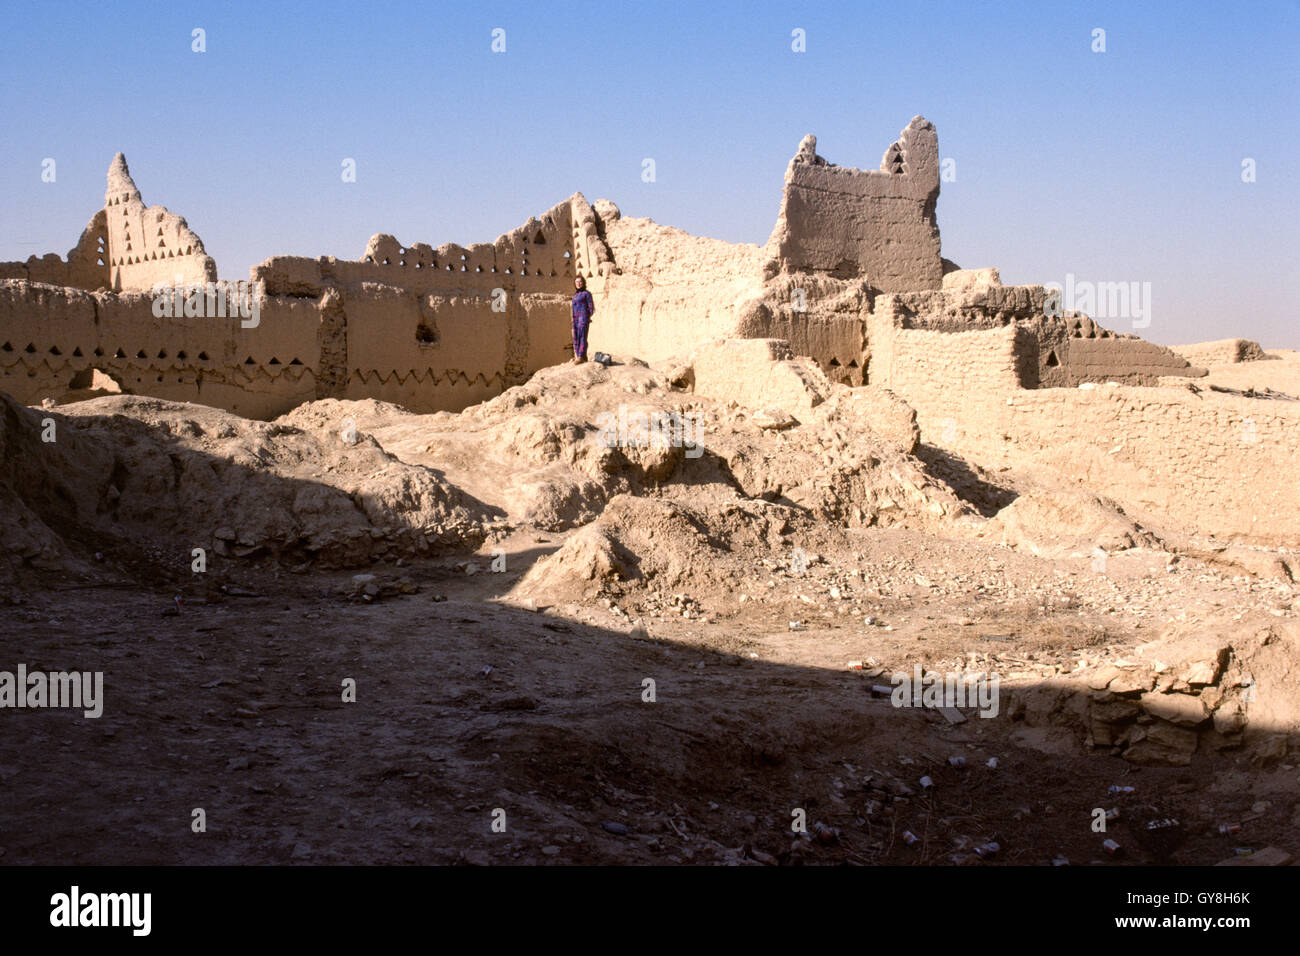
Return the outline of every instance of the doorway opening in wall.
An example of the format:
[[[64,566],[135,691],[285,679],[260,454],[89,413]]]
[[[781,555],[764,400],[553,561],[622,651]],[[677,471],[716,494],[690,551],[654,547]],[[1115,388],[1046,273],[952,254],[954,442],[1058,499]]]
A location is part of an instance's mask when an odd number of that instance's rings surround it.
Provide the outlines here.
[[[91,391],[98,395],[121,394],[125,391],[116,377],[97,368],[92,367],[79,371],[73,375],[68,384],[69,391]]]

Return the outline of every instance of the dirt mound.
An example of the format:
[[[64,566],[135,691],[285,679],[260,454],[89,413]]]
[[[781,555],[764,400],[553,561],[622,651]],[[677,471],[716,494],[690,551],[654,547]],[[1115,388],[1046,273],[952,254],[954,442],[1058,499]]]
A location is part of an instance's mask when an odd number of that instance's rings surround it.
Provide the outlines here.
[[[551,531],[568,530],[593,520],[614,496],[666,490],[686,502],[728,501],[737,496],[782,502],[822,519],[866,525],[908,523],[928,527],[970,517],[971,510],[912,456],[918,436],[912,409],[886,390],[826,385],[815,406],[801,405],[797,419],[779,408],[753,409],[693,391],[689,365],[671,361],[656,369],[631,359],[606,367],[595,363],[546,369],[499,396],[456,415],[413,416],[391,407],[353,408],[353,403],[336,403],[320,421],[337,422],[350,415],[402,460],[436,469],[467,492],[506,511],[512,521]],[[315,402],[287,418],[315,415]],[[778,354],[767,364],[782,365]]]
[[[342,433],[247,420],[212,408],[127,396],[103,398],[49,410],[29,409],[2,395],[0,501],[8,574],[24,564],[49,569],[104,551],[112,559],[119,548],[188,570],[194,547],[238,558],[319,559],[327,564],[363,564],[375,556],[424,553],[434,546],[481,541],[489,511],[425,469],[401,462],[360,431],[350,444]]]
[[[1125,514],[1120,505],[1106,498],[1066,487],[1058,487],[1051,490],[1037,490],[1021,494],[1010,504],[995,515],[983,532],[1008,546],[1023,549],[1040,556],[1057,557],[1078,553],[1091,554],[1124,550],[1139,546],[1156,548],[1160,542],[1154,534],[1142,528]]]
[[[780,536],[790,528],[791,509],[761,501],[736,501],[706,510],[663,499],[620,495],[611,500],[599,519],[571,536],[558,551],[538,561],[517,585],[517,596],[548,602],[589,598],[618,582],[635,582],[641,586],[674,588],[689,583],[697,590],[726,586],[733,561],[746,561],[747,554],[780,546]]]

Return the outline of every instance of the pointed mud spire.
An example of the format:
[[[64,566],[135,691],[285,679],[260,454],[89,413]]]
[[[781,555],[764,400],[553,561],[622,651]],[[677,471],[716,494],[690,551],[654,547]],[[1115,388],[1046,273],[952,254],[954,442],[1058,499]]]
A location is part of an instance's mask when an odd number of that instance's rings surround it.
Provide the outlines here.
[[[132,198],[140,199],[140,193],[131,177],[124,154],[119,151],[115,156],[108,171],[107,178],[106,205],[116,202],[128,201]]]

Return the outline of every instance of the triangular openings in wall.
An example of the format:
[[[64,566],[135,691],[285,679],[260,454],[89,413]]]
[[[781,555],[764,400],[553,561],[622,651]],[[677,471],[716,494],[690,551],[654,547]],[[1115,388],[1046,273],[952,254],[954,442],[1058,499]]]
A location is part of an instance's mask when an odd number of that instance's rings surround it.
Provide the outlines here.
[[[187,353],[183,350],[179,350],[176,357],[180,360],[185,360],[188,358]]]
[[[124,359],[127,357],[122,349],[118,348],[115,353],[114,358],[119,359]]]
[[[273,356],[269,361],[267,365],[279,365],[281,364],[277,358]]]
[[[249,356],[244,363],[246,365],[255,365],[256,363],[253,357]]]
[[[160,349],[157,355],[157,359],[163,359],[167,358],[167,354],[164,349]]]
[[[7,341],[0,347],[0,351],[8,352],[12,352],[14,350],[12,344]]]
[[[300,367],[303,363],[299,359],[295,357],[289,364],[292,366],[296,365]]]
[[[74,347],[73,357],[83,357],[83,353],[81,351],[79,347]]]
[[[545,239],[542,232],[540,230],[536,235],[533,240],[533,244],[540,245],[546,245]]]
[[[105,354],[101,347],[96,347],[92,353],[97,357],[101,357]]]
[[[34,354],[36,351],[34,344],[30,343],[29,344],[24,351],[28,354]]]
[[[209,361],[209,357],[205,351],[201,351],[198,356],[199,360],[204,361]]]
[[[1054,349],[1049,352],[1045,363],[1047,367],[1059,367],[1060,362]]]
[[[57,346],[52,346],[49,350],[49,354],[57,356],[63,355]]]
[[[141,359],[147,359],[146,353],[142,350],[139,350],[136,355],[136,358]]]

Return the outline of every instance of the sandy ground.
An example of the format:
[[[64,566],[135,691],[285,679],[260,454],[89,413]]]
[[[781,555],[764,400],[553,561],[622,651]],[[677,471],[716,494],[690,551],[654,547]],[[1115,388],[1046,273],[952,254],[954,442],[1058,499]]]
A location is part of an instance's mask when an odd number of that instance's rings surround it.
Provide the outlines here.
[[[1175,816],[1186,829],[1171,861],[1207,865],[1231,855],[1235,846],[1294,845],[1300,772],[1284,763],[1264,770],[1243,754],[1195,755],[1184,768],[1138,768],[1120,759],[1083,753],[1068,729],[1029,725],[1006,712],[953,726],[932,710],[894,708],[849,661],[875,661],[890,671],[975,651],[1003,672],[1124,645],[1194,606],[1212,607],[1233,585],[1210,569],[1167,574],[1163,560],[1132,572],[1159,574],[1142,618],[1129,623],[1096,602],[1045,607],[1039,597],[1088,591],[1083,587],[1020,587],[1018,602],[999,599],[998,579],[1033,580],[1014,565],[1029,559],[970,546],[945,549],[903,531],[886,541],[864,534],[859,544],[887,551],[893,564],[987,580],[983,593],[933,595],[846,552],[816,562],[805,575],[777,574],[760,603],[717,592],[695,594],[693,616],[641,614],[648,595],[634,593],[617,613],[599,602],[529,610],[502,600],[534,559],[555,549],[563,536],[530,534],[503,541],[507,572],[491,573],[489,550],[471,560],[484,571],[467,575],[463,558],[372,569],[380,580],[409,579],[419,590],[366,603],[350,600],[351,574],[251,576],[239,583],[258,597],[195,597],[176,616],[162,617],[174,589],[48,587],[5,607],[0,659],[105,672],[106,705],[97,721],[64,712],[13,711],[0,747],[4,863],[729,863],[1048,864],[1059,855],[1080,866],[1170,860],[1143,832],[1147,821]],[[857,604],[881,622],[872,626],[824,593],[839,580],[864,581]],[[794,809],[839,833],[828,842],[791,833]],[[1093,809],[1121,809],[1105,835],[1092,831]],[[1055,567],[1063,582],[1089,574],[1086,560]],[[992,839],[1003,849],[983,860],[971,851]],[[206,811],[206,833],[191,832],[192,810]],[[344,679],[356,680],[356,703],[341,702]],[[1214,832],[1223,822],[1244,822],[1236,838]],[[1126,852],[1113,859],[1101,849],[1108,836]],[[492,831],[496,809],[504,810],[505,832]],[[1133,794],[1111,796],[1109,785],[1134,786]],[[646,679],[654,680],[655,702],[643,701]]]

